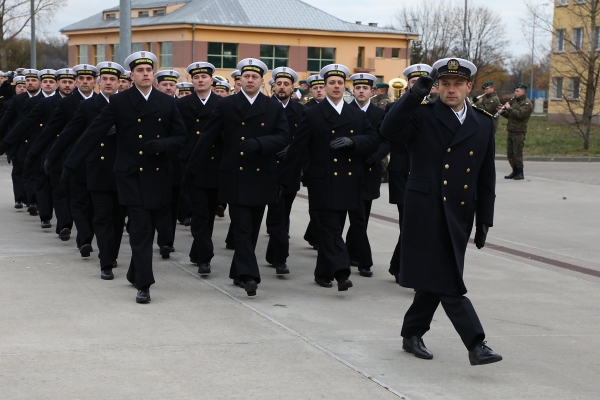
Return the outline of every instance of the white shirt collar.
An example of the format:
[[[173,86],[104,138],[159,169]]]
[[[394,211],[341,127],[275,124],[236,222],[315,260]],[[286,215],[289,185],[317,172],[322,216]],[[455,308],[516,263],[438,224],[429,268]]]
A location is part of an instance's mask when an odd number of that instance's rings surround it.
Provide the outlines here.
[[[339,105],[335,105],[326,95],[326,98],[334,109],[341,115],[342,111],[345,102],[342,98],[340,101],[338,104]]]
[[[79,91],[81,95],[84,99],[85,100],[89,99],[93,96],[94,92],[92,91],[89,96],[85,96],[81,91],[79,88],[77,90]]]
[[[466,103],[465,103],[462,110],[458,112],[453,111],[458,119],[459,119],[460,123],[463,124],[466,118],[467,107]]]
[[[136,87],[136,88],[142,95],[144,97],[146,101],[148,100],[151,93],[153,89],[151,87],[151,89],[146,96],[140,89]]]
[[[285,109],[291,100],[291,98],[288,98],[288,102],[284,104],[276,95],[275,97],[282,105],[284,109]]]
[[[107,103],[110,103],[109,98],[110,97],[108,97],[101,91],[100,90],[100,94],[106,99]]]
[[[27,92],[30,98],[35,96],[39,94],[41,92],[41,88],[39,91],[32,95],[30,92]]]
[[[355,101],[358,106],[362,111],[366,112],[370,105],[370,101],[368,102],[367,103],[364,107],[361,107],[359,103],[358,103],[355,98],[354,102]]]
[[[251,105],[252,105],[258,96],[258,92],[253,98],[250,98],[243,89],[241,91],[243,94],[248,100]]]
[[[46,94],[46,93],[42,91],[43,94],[45,98],[53,96],[56,92],[57,91],[55,91],[50,94]]]
[[[204,106],[205,105],[209,98],[212,92],[213,91],[209,91],[207,97],[205,99],[201,99],[198,95],[196,92],[196,94],[199,98],[201,102],[202,102]]]

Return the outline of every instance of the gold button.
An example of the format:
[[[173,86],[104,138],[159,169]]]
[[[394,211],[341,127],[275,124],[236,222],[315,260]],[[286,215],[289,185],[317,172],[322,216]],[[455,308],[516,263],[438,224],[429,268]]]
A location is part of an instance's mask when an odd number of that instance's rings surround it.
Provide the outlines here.
[[[139,151],[139,154],[142,155],[143,155],[143,151]]]
[[[465,204],[464,200],[463,202],[460,203],[461,206],[464,206]]]
[[[160,138],[160,135],[157,135],[157,138]]]
[[[101,147],[104,147],[105,146],[104,143],[101,143]]]
[[[40,124],[40,127],[43,127],[43,124]]]
[[[243,167],[240,167],[239,170],[242,171],[243,171]]]
[[[158,118],[158,122],[161,122],[161,118]]]
[[[355,132],[352,130],[350,130],[350,133],[353,134]]]
[[[350,162],[353,160],[349,159],[347,160]]]
[[[156,153],[157,157],[159,154],[160,153]]]
[[[139,117],[137,121],[140,122],[141,122],[141,119]]]
[[[197,119],[196,118],[196,122],[199,122],[201,120]]]
[[[243,156],[244,154],[244,152],[240,152],[240,155]]]
[[[139,167],[141,168],[138,170],[143,171],[143,168]]]
[[[332,130],[332,134],[336,133],[335,132],[335,130]]]
[[[58,137],[61,135],[57,134],[57,138]]]
[[[472,170],[470,168],[467,168],[466,172],[468,173]]]
[[[464,189],[468,189],[468,185],[464,185]]]
[[[447,185],[447,181],[445,179],[443,183],[445,185]]]
[[[334,176],[337,176],[339,174],[336,172],[334,172]]]
[[[197,131],[197,135],[200,135],[200,131]]]
[[[211,160],[214,160],[214,157],[211,157]]]
[[[471,156],[473,156],[474,152],[472,151],[470,151],[469,154]]]
[[[445,167],[445,169],[449,169],[450,165],[449,167],[449,164],[446,164]]]
[[[352,176],[352,173],[350,172],[348,172],[348,176]]]
[[[156,171],[159,171],[159,168],[156,168]]]
[[[26,138],[25,143],[28,143],[28,140]]]
[[[280,162],[280,160],[277,160],[276,163],[279,164]]]
[[[369,168],[369,171],[372,171],[372,168]]]
[[[447,201],[446,197],[443,197],[443,200],[444,202]]]
[[[451,152],[451,148],[448,148],[447,151],[449,154]]]
[[[101,160],[104,160],[104,156],[101,156]]]
[[[240,123],[242,124],[243,127],[245,124],[245,122]]]
[[[141,135],[137,136],[141,139],[143,136]]]
[[[299,125],[295,124],[295,128],[296,127]]]
[[[333,158],[335,159],[332,161],[337,162],[338,161],[337,158]]]
[[[260,172],[260,168],[257,168],[256,171],[259,172]]]
[[[261,123],[261,127],[264,127],[265,124],[263,123]]]
[[[214,146],[216,145],[212,145],[212,148],[216,147]]]
[[[245,137],[241,137],[242,142],[244,139],[245,141]]]

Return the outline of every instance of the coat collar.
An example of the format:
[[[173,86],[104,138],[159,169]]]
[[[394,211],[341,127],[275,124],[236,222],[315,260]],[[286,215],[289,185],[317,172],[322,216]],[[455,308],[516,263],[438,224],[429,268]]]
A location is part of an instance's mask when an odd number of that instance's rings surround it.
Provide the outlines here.
[[[152,87],[148,100],[146,100],[139,90],[135,88],[130,89],[132,90],[128,90],[131,103],[135,110],[139,112],[138,116],[140,117],[159,111],[158,103],[162,94],[156,89]]]
[[[448,128],[453,136],[461,128],[461,124],[453,111],[450,107],[446,105],[438,98],[433,102],[434,112],[436,116],[440,123]],[[469,110],[467,110],[467,114],[469,114]]]
[[[465,120],[456,133],[451,141],[450,146],[454,146],[458,143],[463,141],[478,131],[480,127],[480,124],[475,114],[476,111],[472,109],[468,101],[466,105],[467,109]],[[456,117],[454,118],[458,121]]]

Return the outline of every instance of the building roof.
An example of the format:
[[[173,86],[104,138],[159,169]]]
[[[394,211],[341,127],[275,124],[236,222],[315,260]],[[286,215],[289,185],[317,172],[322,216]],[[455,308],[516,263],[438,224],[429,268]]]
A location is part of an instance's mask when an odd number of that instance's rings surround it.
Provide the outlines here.
[[[292,29],[363,33],[374,33],[404,35],[408,33],[393,29],[359,24],[343,21],[300,0],[167,0],[160,1],[154,0],[131,0],[132,10],[139,9],[154,8],[185,3],[185,5],[165,15],[148,17],[132,18],[132,27],[151,26],[171,24],[194,24],[212,26],[223,26],[257,28]],[[112,19],[106,20],[102,18],[105,11],[119,11],[119,6],[115,6],[97,14],[65,27],[60,31],[66,33],[73,31],[113,28],[119,28],[119,20]],[[272,14],[267,10],[277,10],[277,17],[273,18]]]

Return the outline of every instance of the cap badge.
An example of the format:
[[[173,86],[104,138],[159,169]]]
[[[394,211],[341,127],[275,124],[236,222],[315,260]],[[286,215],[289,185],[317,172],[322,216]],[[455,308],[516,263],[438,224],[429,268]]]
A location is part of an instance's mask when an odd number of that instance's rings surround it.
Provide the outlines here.
[[[360,78],[362,79],[363,78],[363,74],[360,74]]]
[[[418,72],[419,71],[421,70],[421,66],[419,64],[417,67]]]
[[[453,59],[449,61],[448,60],[447,67],[449,71],[457,71],[460,65],[458,61],[454,59]]]
[[[145,57],[145,52],[141,52],[141,57]]]
[[[108,64],[108,67],[112,67],[112,63],[110,61]]]
[[[334,65],[334,69],[337,70],[338,70],[338,65],[336,65],[338,64]]]

